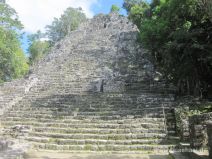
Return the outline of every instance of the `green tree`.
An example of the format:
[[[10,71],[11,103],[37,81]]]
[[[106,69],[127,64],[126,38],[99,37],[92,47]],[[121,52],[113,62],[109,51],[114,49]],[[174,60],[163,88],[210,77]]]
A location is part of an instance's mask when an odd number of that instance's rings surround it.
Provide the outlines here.
[[[47,33],[46,33],[52,44],[53,44],[58,41],[65,37],[68,34],[72,31],[77,29],[78,26],[82,23],[86,21],[86,17],[84,13],[83,13],[81,8],[75,8],[69,7],[63,14],[58,20],[58,18],[54,18],[54,20],[51,25],[46,26],[47,30]]]
[[[212,22],[212,1],[210,0],[201,0],[200,3],[200,5],[202,5],[204,9],[205,7],[205,9],[209,16]]]
[[[28,68],[27,59],[24,54],[20,46],[21,45],[19,40],[20,36],[20,32],[23,27],[23,26],[19,20],[17,15],[14,9],[12,8],[7,4],[6,4],[4,0],[1,0],[0,3],[0,82],[6,81],[21,77],[28,72]]]
[[[39,29],[35,34],[32,34],[28,35],[28,39],[31,44],[34,40],[35,41],[41,40],[41,39],[46,37],[44,32],[43,34]]]
[[[112,5],[111,8],[110,12],[119,12],[120,11],[120,7],[116,6],[117,5]]]
[[[15,78],[18,78],[22,76],[27,73],[29,68],[28,67],[27,60],[21,48],[20,47],[20,43],[18,37],[17,39],[17,34],[15,31],[7,30],[3,29],[5,28],[0,27],[0,82],[11,80]]]
[[[43,41],[37,40],[39,41],[33,41],[30,46],[28,50],[28,51],[30,55],[29,60],[30,58],[30,62],[31,64],[38,61],[40,59],[46,54],[47,54],[50,49],[50,43],[47,41]]]
[[[131,9],[132,7],[137,5],[140,6],[144,3],[147,3],[145,1],[141,0],[124,0],[123,8],[127,10],[126,11],[129,13],[127,14],[131,14]]]
[[[4,2],[6,1],[1,0],[3,1],[0,1],[0,26],[4,28],[13,30],[15,29],[20,30],[24,27],[23,26],[19,20],[18,21],[18,16],[15,10],[8,5],[8,4]]]
[[[129,17],[138,27],[140,31],[140,37],[141,41],[146,48],[150,50],[154,58],[156,65],[168,80],[172,81],[178,86],[180,94],[205,95],[211,90],[212,82],[212,31],[210,17],[209,11],[202,4],[202,0],[153,0],[150,4],[146,3],[148,5],[142,5],[146,2],[141,2],[133,4],[131,3],[127,9]]]
[[[50,42],[47,40],[45,40],[45,33],[43,33],[39,30],[38,29],[37,33],[29,35],[28,37],[30,45],[29,46],[28,50],[29,56],[29,60],[30,64],[34,64],[32,63],[39,61],[44,55],[48,53],[51,47]]]

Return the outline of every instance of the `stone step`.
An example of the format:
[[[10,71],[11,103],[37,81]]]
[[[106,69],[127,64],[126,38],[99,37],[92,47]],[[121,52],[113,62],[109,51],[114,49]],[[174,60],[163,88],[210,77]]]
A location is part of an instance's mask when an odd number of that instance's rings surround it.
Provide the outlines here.
[[[164,124],[164,118],[144,118],[128,119],[112,120],[106,121],[108,120],[89,119],[80,120],[72,119],[54,119],[38,118],[16,117],[4,117],[6,118],[2,118],[1,121],[25,121],[23,122],[30,121],[34,121],[46,123],[48,122],[52,122],[59,123],[57,122],[70,123],[97,123],[102,124],[100,123],[108,124],[106,123],[110,124],[112,123],[119,124],[124,124],[143,123],[141,122],[146,123],[154,124],[155,123],[160,124]]]
[[[26,107],[20,109],[16,107],[9,111],[11,113],[18,113],[25,114],[30,112],[31,111],[33,112],[31,113],[41,114],[56,113],[60,113],[65,115],[74,112],[78,112],[83,114],[83,113],[87,115],[92,115],[96,113],[96,114],[101,113],[110,114],[126,113],[131,114],[135,113],[140,114],[138,113],[142,114],[144,112],[154,112],[154,113],[156,112],[150,109],[125,109],[123,108],[121,109],[110,107],[106,109],[89,107],[87,108],[67,108],[63,108],[39,107],[35,108],[31,107],[31,109]],[[156,108],[158,113],[163,113],[163,108]]]
[[[105,140],[87,139],[83,139],[85,140],[79,139],[59,139],[51,138],[33,137],[26,137],[25,140],[33,142],[42,143],[50,144],[65,145],[85,145],[89,144],[94,145],[113,145],[111,144],[118,145],[136,145],[153,144],[157,144],[161,142],[162,142],[163,139],[149,139],[131,140]]]
[[[162,93],[151,93],[153,92],[147,93],[142,93],[138,94],[136,91],[136,93],[132,93],[124,92],[125,93],[104,92],[104,94],[100,93],[96,92],[98,93],[83,94],[77,95],[80,96],[82,98],[88,97],[92,97],[95,98],[97,96],[101,98],[102,97],[109,99],[111,98],[114,99],[119,99],[127,97],[145,97],[149,98],[150,97],[154,97],[158,99],[163,98],[171,99],[174,100],[174,94]],[[95,78],[94,76],[89,78],[87,77],[85,77],[84,80],[88,81],[89,82],[93,81],[95,79],[101,78],[98,76]],[[55,92],[54,97],[59,99],[60,98],[67,97],[67,95],[58,95],[57,92]],[[74,79],[73,83],[79,84],[83,82],[83,79],[82,79],[78,80]],[[51,79],[48,79],[47,81],[47,85],[49,83],[49,84],[54,85],[54,84],[61,85],[61,83],[58,83],[58,81],[55,82],[57,83],[48,82]],[[70,92],[68,96],[74,98],[72,97],[76,97],[76,95]],[[28,92],[30,93],[26,96],[33,94],[35,94],[39,96],[39,93]],[[42,82],[41,87],[43,88],[45,87],[44,82]],[[57,76],[61,78],[61,74],[57,74],[59,75]],[[70,82],[71,82],[71,80],[67,81]],[[38,87],[39,87],[39,85],[35,86]],[[68,83],[67,83],[68,85],[70,84]],[[53,78],[52,76],[51,78]],[[61,80],[63,80],[62,78]],[[65,90],[65,87],[64,88]]]
[[[142,133],[124,134],[71,134],[53,133],[45,133],[33,132],[29,132],[29,137],[44,137],[60,139],[95,139],[112,140],[128,140],[139,139],[143,139],[152,138],[157,139],[166,137],[166,134],[160,133]]]
[[[13,117],[19,117],[17,116],[26,117],[39,117],[39,118],[43,116],[43,118],[47,117],[47,118],[51,116],[52,117],[59,117],[64,116],[64,118],[68,118],[70,116],[77,116],[81,117],[85,116],[94,116],[98,117],[99,116],[104,118],[104,117],[108,116],[108,118],[111,118],[111,116],[129,116],[146,117],[154,117],[155,115],[155,118],[164,117],[163,111],[159,111],[155,112],[151,111],[136,111],[136,112],[128,110],[124,111],[125,110],[121,111],[102,111],[96,112],[98,111],[92,112],[72,111],[66,111],[68,112],[62,111],[58,112],[54,111],[34,111],[30,112],[24,111],[11,111],[6,114],[6,116]]]
[[[155,124],[151,123],[139,123],[125,124],[120,124],[110,123],[112,124],[104,123],[77,123],[73,124],[69,123],[63,123],[61,120],[61,123],[54,123],[56,122],[47,123],[31,121],[24,122],[20,121],[2,121],[1,125],[2,124],[4,126],[10,126],[23,125],[28,126],[45,127],[51,127],[68,128],[98,128],[113,129],[117,129],[136,128],[144,128],[148,129],[149,128],[155,128],[159,129],[162,127],[164,127],[164,124],[160,124],[156,123]]]
[[[115,97],[110,97],[106,95],[98,96],[97,94],[98,99],[95,98],[95,96],[84,96],[79,94],[75,94],[75,96],[70,96],[70,94],[67,94],[66,91],[71,91],[69,90],[63,90],[65,94],[62,94],[58,93],[58,95],[53,94],[50,92],[51,90],[50,88],[48,91],[42,92],[39,91],[38,94],[34,92],[34,93],[29,95],[24,98],[26,99],[30,99],[33,101],[42,100],[42,99],[47,101],[50,100],[56,99],[62,101],[66,101],[73,102],[77,99],[80,101],[84,101],[90,99],[96,99],[94,102],[109,101],[107,102],[116,102],[129,101],[133,99],[138,102],[141,103],[145,101],[146,102],[159,102],[170,103],[174,101],[168,97],[164,97],[156,96],[145,95],[144,97],[138,97],[140,96],[134,97],[127,96]],[[78,88],[79,90],[81,89],[79,88]],[[60,91],[59,89],[58,91]],[[33,97],[35,98],[32,98]]]
[[[43,144],[33,143],[35,149],[38,149],[43,150],[41,149],[47,150],[64,151],[88,151],[86,152],[95,151],[116,151],[120,152],[125,151],[125,153],[135,151],[147,151],[149,152],[157,150],[166,151],[172,146],[168,145],[147,145],[114,145],[116,144],[108,145],[89,145],[91,144],[85,145],[66,145],[48,144]]]
[[[76,112],[76,115],[66,115],[49,114],[22,114],[10,113],[5,114],[9,117],[17,117],[34,118],[43,118],[52,119],[50,118],[57,119],[93,119],[110,120],[128,119],[143,118],[143,117],[150,118],[163,118],[164,116],[164,114],[152,113],[140,115],[90,115],[92,116],[84,115],[78,115]]]
[[[148,100],[138,101],[135,99],[130,99],[128,100],[123,98],[121,101],[112,99],[110,101],[109,99],[107,100],[101,99],[103,100],[97,100],[89,98],[87,99],[74,99],[72,100],[68,98],[66,99],[59,99],[52,97],[50,99],[46,99],[46,97],[44,96],[40,99],[36,97],[30,97],[34,99],[33,100],[29,99],[26,99],[26,98],[19,103],[20,106],[28,105],[35,106],[39,106],[39,105],[44,107],[45,106],[50,107],[58,106],[65,107],[69,106],[70,107],[85,107],[85,106],[89,108],[89,106],[91,106],[99,108],[105,107],[105,103],[107,105],[113,105],[116,107],[121,108],[125,107],[126,109],[129,108],[129,104],[132,108],[136,109],[137,107],[142,108],[149,107],[155,108],[156,107],[167,107],[172,106],[172,102],[168,102],[163,100],[159,101],[160,100],[154,101],[153,100],[153,99]],[[42,104],[45,103],[45,105]],[[132,107],[134,106],[136,106],[136,107]]]
[[[80,106],[80,105],[84,106],[83,105],[89,106],[89,105],[101,107],[102,106],[105,104],[119,106],[135,105],[137,106],[139,105],[146,106],[144,105],[155,107],[161,106],[162,108],[162,104],[164,106],[171,106],[172,104],[172,102],[170,102],[162,100],[153,101],[153,99],[140,101],[136,101],[136,99],[132,99],[126,100],[128,99],[116,100],[113,99],[109,100],[103,100],[105,99],[93,101],[91,101],[96,99],[87,98],[89,99],[72,99],[74,100],[66,99],[57,99],[53,97],[50,98],[52,99],[46,99],[45,95],[44,97],[43,95],[41,100],[35,96],[36,97],[30,97],[35,99],[31,100],[29,99],[31,98],[25,98],[22,102],[21,100],[20,104],[22,103],[32,105],[39,105],[44,102],[47,106],[50,105],[57,106],[58,104],[67,105],[72,105],[76,104]]]
[[[154,128],[147,128],[149,129],[141,128],[135,128],[117,129],[113,129],[95,128],[84,128],[76,129],[68,128],[64,128],[44,127],[33,127],[32,130],[34,132],[46,132],[46,133],[50,132],[68,134],[75,134],[79,133],[84,134],[109,134],[113,133],[118,134],[122,134],[139,133],[163,133],[166,131],[162,128],[158,129]]]
[[[69,105],[61,104],[61,107],[58,106],[54,107],[50,105],[37,105],[36,107],[33,105],[26,105],[21,107],[21,105],[16,107],[14,107],[9,111],[20,111],[20,113],[24,113],[24,111],[28,111],[27,112],[31,110],[37,112],[35,111],[40,111],[49,112],[47,111],[54,112],[52,111],[59,112],[65,112],[67,111],[70,112],[78,110],[76,111],[80,112],[86,112],[90,113],[95,112],[114,112],[114,113],[119,111],[124,112],[129,112],[127,113],[134,112],[149,112],[153,111],[153,113],[155,109],[160,112],[163,112],[163,110],[170,111],[170,112],[172,111],[165,108],[159,107],[146,107],[148,108],[142,107],[134,108],[129,106],[131,106],[129,103],[128,107],[121,107],[114,105],[110,105],[109,103],[107,108],[102,107],[99,105],[88,105],[90,106],[84,105],[84,107],[77,107],[73,105]]]
[[[21,104],[17,106],[17,105],[10,110],[13,111],[28,111],[26,112],[33,111],[37,111],[41,112],[50,111],[61,112],[68,111],[66,112],[76,111],[77,108],[79,112],[80,111],[94,112],[105,111],[126,111],[130,109],[128,108],[130,107],[125,108],[121,107],[122,108],[116,107],[118,106],[108,104],[107,107],[97,107],[98,105],[94,107],[93,105],[90,105],[87,107],[86,108],[84,104],[84,107],[77,107],[73,105],[68,105],[62,104],[59,106],[54,107],[46,105],[43,105],[39,104],[35,106],[29,105],[31,104],[27,105],[26,106],[26,102],[25,105],[21,105]],[[173,110],[168,107],[145,107],[138,106],[135,108],[131,108],[130,111],[134,112],[141,111],[153,111],[157,110],[157,112],[162,112],[164,109],[166,112],[170,112]]]
[[[85,99],[92,99],[96,97],[98,97],[97,101],[104,100],[102,101],[110,99],[111,100],[117,100],[117,101],[133,99],[139,99],[139,101],[146,100],[157,100],[169,101],[173,101],[174,99],[173,95],[167,94],[162,94],[149,92],[139,93],[133,93],[129,94],[123,93],[110,93],[104,92],[106,93],[101,93],[95,92],[97,93],[92,93],[92,92],[88,94],[85,93],[81,94],[73,94],[70,90],[69,94],[62,94],[55,92],[49,96],[49,91],[54,90],[56,89],[52,87],[51,86],[55,86],[54,85],[51,81],[50,84],[47,84],[47,86],[43,86],[39,88],[40,87],[36,86],[37,89],[31,92],[25,96],[25,98],[34,96],[38,98],[38,99],[43,97],[44,95],[46,98],[47,99],[53,99],[51,98],[58,99],[66,99],[73,100],[77,98],[78,99],[84,100]],[[64,85],[63,83],[63,89],[59,89],[59,91],[63,90],[64,92],[71,89],[66,89],[67,85],[68,84]],[[82,88],[82,86],[81,82],[77,82],[75,83],[76,87],[78,84],[78,88]],[[88,79],[91,81],[95,80],[94,78],[92,79]],[[49,87],[48,85],[50,85],[49,90],[47,88]],[[61,85],[61,83],[58,83],[58,85]],[[86,83],[84,86],[87,85]]]
[[[108,95],[100,96],[97,95],[98,99],[96,100],[92,100],[95,99],[95,96],[85,96],[84,98],[82,94],[89,94],[93,92],[81,92],[81,94],[78,94],[74,93],[71,95],[67,93],[71,91],[73,90],[64,90],[63,90],[52,88],[50,88],[45,91],[42,92],[40,91],[36,93],[32,93],[35,95],[25,96],[24,100],[25,99],[30,100],[34,102],[42,100],[52,102],[50,101],[55,100],[67,102],[75,102],[76,100],[81,101],[81,102],[90,100],[90,102],[94,102],[92,103],[104,101],[105,102],[120,102],[127,101],[129,102],[130,100],[137,101],[137,98],[139,102],[145,101],[148,102],[154,102],[159,101],[157,102],[163,101],[167,103],[170,103],[170,101],[167,101],[162,98],[154,99],[154,97],[152,97],[145,99],[145,97],[141,99],[140,99],[136,97],[130,97],[126,96],[120,97],[115,97],[111,98],[106,96]],[[55,91],[56,91],[57,90],[60,92],[56,94],[52,93]],[[61,92],[62,91],[65,93],[63,95]],[[82,88],[78,88],[79,90]],[[74,90],[78,90],[76,89],[72,89]],[[35,98],[32,98],[33,97]]]
[[[70,104],[63,104],[59,105],[59,103],[56,105],[52,106],[51,104],[47,104],[47,102],[45,105],[39,104],[35,105],[27,104],[23,105],[19,103],[19,104],[12,108],[11,111],[54,111],[59,112],[68,111],[68,112],[77,110],[83,112],[85,111],[90,112],[109,111],[128,111],[135,112],[139,111],[154,112],[163,112],[163,110],[168,113],[172,113],[172,109],[171,109],[168,107],[162,107],[159,105],[155,105],[153,108],[152,105],[134,105],[130,104],[126,105],[129,107],[126,107],[122,105],[116,105],[108,104],[107,107],[103,106],[104,103],[93,105],[80,105],[78,102],[78,105]],[[155,111],[156,110],[158,111]]]
[[[50,94],[50,91],[55,90],[52,88],[48,88],[50,89],[43,92],[40,92],[41,94],[34,93],[25,97],[25,99],[29,99],[34,96],[35,97],[37,98],[31,100],[33,100],[33,101],[41,99],[44,97],[45,97],[45,100],[57,99],[60,100],[75,101],[76,99],[80,100],[95,99],[95,96],[84,96],[79,94],[75,94],[75,96],[68,94],[65,92],[70,91],[69,89],[65,90],[57,90],[60,91],[64,91],[65,93],[66,94],[62,94],[58,93],[57,95],[55,94]],[[146,95],[139,97],[138,95],[137,97],[129,96],[111,97],[110,97],[106,95],[108,94],[100,96],[96,95],[99,98],[95,101],[106,101],[110,102],[119,101],[129,101],[133,99],[138,101],[136,102],[140,102],[144,101],[149,102],[159,102],[161,101],[169,103],[174,101],[172,99],[168,97],[159,96],[153,95],[155,96]],[[84,89],[82,88],[75,88],[76,90],[79,89]]]

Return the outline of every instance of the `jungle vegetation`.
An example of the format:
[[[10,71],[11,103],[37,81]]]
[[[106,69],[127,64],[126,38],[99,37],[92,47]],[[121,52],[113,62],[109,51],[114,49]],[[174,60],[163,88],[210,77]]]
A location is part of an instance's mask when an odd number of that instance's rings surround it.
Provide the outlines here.
[[[184,95],[193,95],[201,97],[208,97],[212,91],[212,0],[154,0],[150,3],[143,0],[124,0],[123,6],[126,10],[130,19],[135,23],[140,31],[139,35],[139,39],[143,46],[151,52],[155,66],[164,76],[168,81],[172,82],[177,86],[179,94]]]

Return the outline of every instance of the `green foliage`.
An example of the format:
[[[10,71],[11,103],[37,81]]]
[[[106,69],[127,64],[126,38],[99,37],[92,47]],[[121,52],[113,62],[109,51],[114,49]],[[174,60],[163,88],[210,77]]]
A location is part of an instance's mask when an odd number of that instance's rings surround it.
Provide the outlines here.
[[[19,20],[18,21],[18,16],[15,10],[9,6],[9,5],[4,2],[6,1],[0,1],[0,26],[7,29],[15,29],[19,30],[23,28],[23,26]]]
[[[207,102],[203,102],[198,104],[196,103],[189,104],[185,105],[182,105],[179,107],[175,109],[176,120],[178,121],[187,120],[188,120],[189,117],[196,115],[200,115],[204,113],[207,113],[212,112],[212,104]]]
[[[28,51],[30,55],[29,60],[30,58],[30,62],[31,64],[38,61],[40,59],[46,54],[47,54],[50,48],[50,43],[47,41],[41,41],[37,40],[39,41],[33,41],[28,50]]]
[[[124,0],[123,8],[127,10],[129,18],[130,19],[138,26],[139,29],[141,25],[143,23],[144,17],[148,16],[149,12],[148,14],[149,5],[146,1],[140,0]]]
[[[208,105],[203,106],[205,107],[201,107],[200,111],[204,113],[212,112],[212,104],[208,104]]]
[[[116,6],[117,5],[112,5],[111,8],[110,12],[119,12],[120,11],[120,7]]]
[[[84,147],[85,152],[86,151],[88,151],[92,150],[92,145],[88,144],[87,143]]]
[[[200,0],[199,3],[200,6],[201,4],[202,8],[204,8],[206,12],[210,18],[211,22],[212,20],[212,1],[210,0]]]
[[[51,25],[46,26],[47,30],[47,35],[51,42],[53,44],[58,41],[65,37],[67,34],[74,30],[76,30],[78,26],[82,23],[86,21],[86,17],[84,13],[83,13],[81,8],[77,8],[77,9],[69,7],[63,14],[58,20],[58,18],[54,18],[54,20]]]
[[[202,4],[202,0],[154,0],[149,4],[141,0],[132,0],[134,1],[125,0],[124,6],[128,12],[129,17],[138,27],[140,31],[140,38],[144,46],[151,51],[157,66],[167,79],[171,81],[177,85],[181,94],[204,95],[211,89],[212,83],[212,32],[212,23],[210,20],[210,14],[208,9],[205,9],[205,5]]]
[[[30,42],[30,45],[28,49],[30,64],[34,64],[33,63],[38,61],[40,59],[46,54],[49,52],[51,46],[49,41],[45,40],[44,41],[45,35],[44,33],[43,33],[39,30],[38,29],[37,33],[29,35],[28,38]]]
[[[21,45],[19,40],[20,36],[20,32],[23,27],[21,23],[18,19],[18,17],[15,10],[8,5],[4,0],[1,0],[0,3],[0,82],[2,82],[10,80],[21,77],[28,72],[29,67],[27,63],[28,62],[20,46]]]
[[[207,113],[212,112],[212,103],[208,102],[202,102],[202,103],[190,106],[191,109],[190,112],[197,112],[197,111],[201,113],[202,114],[203,113]]]
[[[0,28],[0,80],[1,82],[9,80],[20,77],[27,73],[29,68],[28,67],[27,60],[23,52],[20,47],[20,43],[16,33],[15,31],[7,30],[1,27]]]
[[[146,17],[148,14],[147,9],[148,11],[149,6],[148,4],[144,2],[144,3],[139,4],[141,5],[135,5],[131,7],[130,11],[129,18],[132,19],[135,24],[139,27],[141,26],[143,21],[141,20],[145,18],[143,17]]]
[[[126,11],[129,13],[127,14],[131,14],[131,9],[132,7],[137,5],[138,6],[142,6],[144,2],[145,4],[146,2],[142,0],[124,0],[123,8],[127,10]]]

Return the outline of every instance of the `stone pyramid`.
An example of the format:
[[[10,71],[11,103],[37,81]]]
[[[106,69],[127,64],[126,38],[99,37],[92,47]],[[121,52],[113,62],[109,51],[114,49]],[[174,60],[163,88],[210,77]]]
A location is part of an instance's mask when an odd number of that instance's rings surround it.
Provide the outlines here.
[[[65,152],[106,152],[129,153],[140,153],[151,152],[157,150],[167,150],[171,145],[168,141],[175,133],[175,124],[173,110],[174,100],[174,93],[172,88],[161,80],[155,80],[157,74],[152,63],[150,54],[137,42],[138,30],[126,17],[114,13],[107,15],[99,15],[88,21],[79,27],[78,30],[72,32],[64,39],[56,44],[47,56],[32,67],[29,76],[24,79],[17,80],[3,84],[0,88],[1,129],[4,136],[17,139],[22,142],[28,143],[32,149]]]

